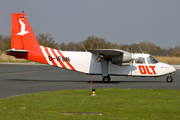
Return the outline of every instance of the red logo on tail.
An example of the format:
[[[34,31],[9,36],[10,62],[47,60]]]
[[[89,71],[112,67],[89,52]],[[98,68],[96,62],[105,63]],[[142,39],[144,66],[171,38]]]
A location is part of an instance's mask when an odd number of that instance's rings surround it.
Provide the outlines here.
[[[19,22],[21,25],[21,30],[18,34],[17,32],[17,35],[24,35],[28,33],[29,33],[29,31],[25,31],[25,25],[19,18]]]

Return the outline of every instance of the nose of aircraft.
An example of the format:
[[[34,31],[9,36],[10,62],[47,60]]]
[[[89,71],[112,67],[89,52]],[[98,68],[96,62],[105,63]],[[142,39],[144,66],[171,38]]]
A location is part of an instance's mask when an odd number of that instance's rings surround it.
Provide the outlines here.
[[[172,73],[176,71],[176,69],[172,66],[167,64],[168,68],[169,67],[168,71],[170,72],[168,73]]]
[[[164,74],[169,74],[175,72],[176,70],[174,67],[168,64],[159,62],[159,65],[162,66],[160,67],[164,69],[160,69],[163,71],[160,71]]]
[[[172,66],[171,65],[172,72],[175,72],[177,70]]]

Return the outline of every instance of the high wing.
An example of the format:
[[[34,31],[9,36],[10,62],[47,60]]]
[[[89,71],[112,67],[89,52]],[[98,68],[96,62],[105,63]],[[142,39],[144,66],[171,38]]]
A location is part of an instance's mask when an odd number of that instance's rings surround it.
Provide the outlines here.
[[[88,51],[94,54],[102,55],[107,56],[117,56],[124,53],[125,51],[126,53],[126,51],[114,49],[92,49],[88,50]]]
[[[115,64],[119,65],[116,63],[130,63],[128,62],[132,60],[132,54],[126,51],[115,49],[89,49],[91,50],[87,50],[90,52],[94,54],[100,55],[99,56],[99,57],[103,58],[108,61],[110,61],[114,64]]]

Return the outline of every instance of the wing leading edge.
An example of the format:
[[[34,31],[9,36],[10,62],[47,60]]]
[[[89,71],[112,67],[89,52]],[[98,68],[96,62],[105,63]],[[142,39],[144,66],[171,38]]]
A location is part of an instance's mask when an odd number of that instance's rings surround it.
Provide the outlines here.
[[[121,50],[113,49],[92,49],[88,50],[88,51],[94,54],[96,54],[106,56],[116,56],[120,55],[124,53],[129,53],[129,52]]]

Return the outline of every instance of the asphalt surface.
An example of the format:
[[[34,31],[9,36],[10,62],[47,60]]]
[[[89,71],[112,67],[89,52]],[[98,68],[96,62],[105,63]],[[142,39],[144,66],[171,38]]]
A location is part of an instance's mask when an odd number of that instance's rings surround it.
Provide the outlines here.
[[[113,76],[111,77],[111,81],[108,83],[103,83],[101,79],[101,76],[98,76],[94,75],[94,76],[76,72],[51,66],[44,65],[22,64],[0,64],[0,99],[3,98],[24,94],[45,91],[63,90],[68,89],[89,89],[91,81],[93,82],[92,86],[97,89],[100,88],[136,88],[140,89],[144,88],[153,89],[180,89],[180,72],[179,68],[173,75],[174,81],[171,83],[167,83],[166,80],[166,76],[156,78],[150,77],[143,78],[139,77],[131,77],[117,76]]]

